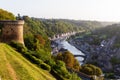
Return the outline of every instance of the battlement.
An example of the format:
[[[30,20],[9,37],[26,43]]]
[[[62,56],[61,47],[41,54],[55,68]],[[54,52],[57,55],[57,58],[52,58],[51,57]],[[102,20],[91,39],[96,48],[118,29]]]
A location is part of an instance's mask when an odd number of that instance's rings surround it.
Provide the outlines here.
[[[2,26],[2,30],[1,41],[4,42],[8,43],[12,41],[16,41],[16,42],[24,44],[23,35],[23,30],[24,20],[18,20],[14,21],[6,20],[8,21],[4,20],[2,21],[0,21],[1,26],[0,24],[1,28]]]

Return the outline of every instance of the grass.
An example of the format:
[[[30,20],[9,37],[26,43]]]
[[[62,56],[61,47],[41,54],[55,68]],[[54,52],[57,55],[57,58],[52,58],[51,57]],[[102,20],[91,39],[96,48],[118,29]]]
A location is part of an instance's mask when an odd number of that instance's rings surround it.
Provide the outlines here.
[[[0,76],[2,79],[3,80],[55,80],[55,79],[50,73],[46,71],[41,69],[42,68],[39,68],[35,65],[31,63],[26,59],[19,53],[17,52],[12,48],[8,45],[3,43],[0,43]]]

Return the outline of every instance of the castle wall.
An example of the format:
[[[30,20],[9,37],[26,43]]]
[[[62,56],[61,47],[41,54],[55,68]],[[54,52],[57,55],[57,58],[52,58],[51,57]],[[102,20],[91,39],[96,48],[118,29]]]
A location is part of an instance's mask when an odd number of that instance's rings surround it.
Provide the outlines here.
[[[14,41],[24,44],[23,35],[23,29],[24,21],[23,20],[19,20],[17,21],[0,21],[0,24],[3,24],[2,30],[2,34],[1,38],[2,42],[7,42],[8,43],[12,41]]]

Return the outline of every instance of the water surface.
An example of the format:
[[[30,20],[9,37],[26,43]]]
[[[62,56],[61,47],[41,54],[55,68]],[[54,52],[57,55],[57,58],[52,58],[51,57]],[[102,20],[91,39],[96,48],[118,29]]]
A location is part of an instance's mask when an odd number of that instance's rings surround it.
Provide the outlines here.
[[[68,41],[62,40],[64,41],[58,41],[56,42],[60,44],[59,45],[60,49],[61,47],[68,50],[69,51],[74,55],[84,55],[84,53],[83,53],[75,47],[67,42]],[[77,58],[79,62],[81,62],[85,59],[82,57],[76,57],[76,60]]]

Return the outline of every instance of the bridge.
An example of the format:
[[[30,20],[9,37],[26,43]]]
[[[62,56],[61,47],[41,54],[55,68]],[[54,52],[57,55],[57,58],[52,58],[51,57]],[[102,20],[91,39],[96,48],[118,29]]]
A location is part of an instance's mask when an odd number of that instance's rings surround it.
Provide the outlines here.
[[[84,55],[74,55],[74,57],[81,57],[86,58],[88,56]]]

